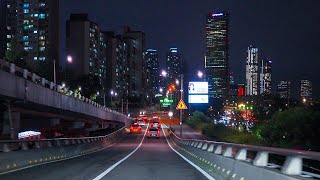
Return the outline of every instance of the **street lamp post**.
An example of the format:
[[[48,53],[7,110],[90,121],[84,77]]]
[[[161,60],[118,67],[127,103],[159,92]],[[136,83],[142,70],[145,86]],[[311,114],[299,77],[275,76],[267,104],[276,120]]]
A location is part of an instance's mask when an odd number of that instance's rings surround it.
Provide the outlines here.
[[[180,92],[182,94],[180,94],[182,101],[183,99],[183,74],[179,75],[181,76],[181,80],[180,83],[181,81]],[[182,110],[180,110],[180,136],[182,139]]]
[[[171,119],[173,115],[173,112],[171,110],[168,114],[170,118],[170,131],[171,129],[172,120]]]

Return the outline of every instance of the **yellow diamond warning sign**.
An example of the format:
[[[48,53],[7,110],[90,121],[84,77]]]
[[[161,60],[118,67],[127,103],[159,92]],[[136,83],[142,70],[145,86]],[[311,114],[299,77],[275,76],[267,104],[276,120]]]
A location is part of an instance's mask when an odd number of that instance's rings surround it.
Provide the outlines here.
[[[181,98],[176,108],[177,110],[181,110],[188,109],[186,105],[182,99]]]

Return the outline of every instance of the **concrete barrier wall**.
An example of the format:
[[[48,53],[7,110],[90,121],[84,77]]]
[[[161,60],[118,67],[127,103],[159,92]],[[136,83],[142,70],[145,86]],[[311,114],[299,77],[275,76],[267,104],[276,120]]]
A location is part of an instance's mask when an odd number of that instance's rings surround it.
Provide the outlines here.
[[[53,144],[54,147],[50,147],[34,149],[15,151],[10,152],[6,153],[0,153],[0,173],[7,172],[19,168],[26,167],[34,165],[39,165],[43,163],[53,162],[59,160],[67,159],[94,152],[101,150],[107,147],[116,142],[127,134],[124,127],[116,132],[106,136],[97,138],[77,140],[60,141],[54,142],[60,144]]]
[[[51,107],[84,114],[95,117],[99,118],[99,119],[116,121],[121,122],[125,122],[126,126],[130,125],[130,120],[124,115],[99,108],[93,105],[82,101],[72,96],[67,96],[56,91],[48,88],[41,85],[28,80],[10,73],[0,70],[0,95],[6,96],[18,99],[25,100],[38,104]]]

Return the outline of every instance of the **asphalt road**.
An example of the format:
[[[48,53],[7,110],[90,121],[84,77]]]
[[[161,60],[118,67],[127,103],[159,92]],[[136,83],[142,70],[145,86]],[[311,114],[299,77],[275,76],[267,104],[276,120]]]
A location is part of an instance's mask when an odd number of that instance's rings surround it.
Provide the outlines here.
[[[149,139],[146,136],[142,144],[135,153],[134,153],[104,176],[101,178],[104,179],[120,180],[127,179],[134,180],[155,179],[163,180],[172,179],[182,180],[191,179],[206,179],[201,173],[189,164],[174,152],[169,147],[161,131],[161,139]],[[42,179],[49,180],[66,179],[71,180],[94,179],[109,168],[135,150],[142,140],[144,133],[140,134],[130,134],[123,140],[104,150],[91,154],[68,160],[42,165],[18,171],[0,176],[0,179],[12,180],[17,179],[27,179],[38,180]]]

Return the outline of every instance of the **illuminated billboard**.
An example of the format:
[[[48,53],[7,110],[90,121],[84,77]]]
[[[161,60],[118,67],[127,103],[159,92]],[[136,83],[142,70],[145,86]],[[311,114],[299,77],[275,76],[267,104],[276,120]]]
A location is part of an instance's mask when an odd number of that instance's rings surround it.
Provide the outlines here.
[[[208,103],[209,101],[208,99],[208,95],[189,95],[188,98],[188,102],[191,103]]]
[[[208,82],[189,82],[188,89],[188,93],[191,94],[208,94]]]

